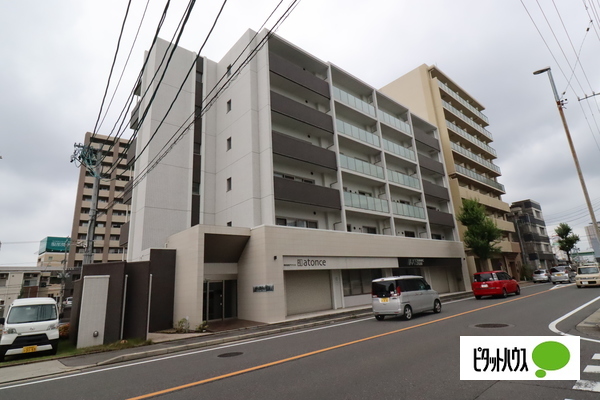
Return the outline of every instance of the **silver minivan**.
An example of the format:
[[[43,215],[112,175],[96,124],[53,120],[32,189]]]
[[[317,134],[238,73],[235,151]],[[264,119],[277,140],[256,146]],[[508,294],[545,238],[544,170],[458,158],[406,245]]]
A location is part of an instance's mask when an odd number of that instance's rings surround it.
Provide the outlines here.
[[[427,283],[423,277],[410,275],[408,276],[401,276],[381,278],[372,281],[372,306],[374,315],[377,320],[382,321],[386,315],[395,316],[402,316],[408,320],[412,319],[413,314],[431,310],[435,313],[441,313],[441,302],[438,293]]]

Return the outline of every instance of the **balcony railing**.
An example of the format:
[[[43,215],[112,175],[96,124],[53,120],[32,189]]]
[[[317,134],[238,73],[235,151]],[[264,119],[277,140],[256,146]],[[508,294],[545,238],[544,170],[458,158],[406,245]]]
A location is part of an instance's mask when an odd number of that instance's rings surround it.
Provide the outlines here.
[[[493,140],[492,134],[486,129],[481,126],[468,117],[459,110],[446,101],[442,100],[443,106],[452,112],[459,117],[465,122],[487,137],[491,140]]]
[[[447,120],[446,121],[447,126],[451,129],[456,133],[469,141],[474,144],[487,151],[487,152],[496,156],[497,154],[495,150],[484,142],[478,139],[453,123]]]
[[[380,120],[393,127],[407,134],[412,136],[412,132],[411,128],[409,124],[390,114],[381,110],[378,110],[378,116]]]
[[[414,206],[407,204],[392,202],[392,212],[396,215],[400,215],[408,217],[421,219],[425,219],[425,212],[422,207]]]
[[[389,208],[387,200],[384,200],[363,195],[348,192],[344,192],[344,202],[345,206],[386,213],[389,213]]]
[[[343,121],[337,119],[336,122],[337,131],[341,133],[359,140],[377,147],[380,147],[380,143],[379,136],[365,130]]]
[[[505,189],[503,185],[493,180],[475,172],[459,165],[455,164],[456,171],[464,175],[472,178],[480,182],[484,183],[497,189],[505,193]]]
[[[421,187],[419,180],[415,178],[410,176],[393,170],[387,169],[388,179],[391,182],[397,183],[406,186],[408,186],[413,188],[420,189]]]
[[[452,149],[463,155],[468,158],[481,164],[487,167],[500,174],[500,168],[491,162],[457,144],[452,142],[451,145]]]
[[[416,162],[416,156],[414,151],[399,145],[384,138],[382,138],[383,148],[390,152],[411,160]]]
[[[340,167],[361,173],[375,177],[380,179],[384,179],[384,172],[382,167],[373,164],[354,158],[350,157],[340,154]]]
[[[486,116],[480,111],[463,98],[456,92],[451,89],[444,83],[438,80],[438,85],[447,93],[452,97],[459,102],[476,115],[487,123],[489,123],[488,117]]]
[[[333,89],[334,98],[348,105],[365,113],[374,117],[376,116],[375,110],[374,106],[362,100],[357,97],[342,90],[334,86]]]

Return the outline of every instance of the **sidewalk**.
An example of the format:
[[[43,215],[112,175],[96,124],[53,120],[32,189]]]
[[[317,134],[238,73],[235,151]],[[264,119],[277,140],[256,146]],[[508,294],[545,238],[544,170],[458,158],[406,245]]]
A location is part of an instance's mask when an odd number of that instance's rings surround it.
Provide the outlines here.
[[[213,332],[203,333],[175,334],[167,333],[151,333],[148,338],[154,341],[152,345],[128,349],[63,358],[47,361],[33,362],[29,359],[27,364],[15,365],[0,367],[0,384],[71,372],[97,366],[101,366],[152,357],[165,355],[259,337],[330,324],[346,320],[371,316],[371,306],[361,306],[350,309],[335,310],[338,312],[327,311],[319,313],[305,314],[276,324],[266,324],[252,321],[234,320],[211,323],[210,328]],[[440,295],[443,303],[471,297],[473,292],[460,292]],[[521,282],[521,287],[534,285],[530,282]],[[594,316],[600,323],[600,309]]]

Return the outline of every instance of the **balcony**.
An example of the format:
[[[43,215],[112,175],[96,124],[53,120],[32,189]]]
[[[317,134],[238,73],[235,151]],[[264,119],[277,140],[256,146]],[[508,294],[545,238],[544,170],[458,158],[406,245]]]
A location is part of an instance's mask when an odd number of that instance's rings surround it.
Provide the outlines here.
[[[410,187],[415,189],[420,190],[421,187],[418,179],[402,173],[393,170],[387,169],[388,180],[391,182]]]
[[[421,168],[427,169],[427,170],[441,175],[445,175],[443,164],[440,162],[423,155],[419,155],[419,164]]]
[[[458,93],[449,88],[446,84],[438,80],[438,84],[440,88],[441,88],[454,99],[460,103],[471,112],[486,123],[489,124],[489,120],[487,116],[483,114],[483,113],[473,106],[467,101],[461,97]]]
[[[502,219],[496,218],[492,218],[498,228],[504,231],[513,232],[515,232],[515,228],[513,223]]]
[[[476,199],[482,204],[488,207],[506,212],[510,212],[510,206],[506,203],[501,200],[491,197],[470,189],[463,187],[458,186],[455,180],[452,184],[456,184],[458,187],[460,197],[464,199]]]
[[[490,140],[493,140],[493,136],[488,130],[484,128],[468,117],[459,110],[446,101],[442,100],[443,107],[450,111],[455,115],[459,117],[461,120],[475,129]]]
[[[383,147],[384,149],[392,153],[416,162],[416,156],[414,151],[410,149],[397,144],[386,139],[382,137]]]
[[[506,193],[503,185],[493,180],[475,172],[459,165],[455,164],[455,168],[457,173],[475,180],[493,188],[503,193]]]
[[[390,114],[381,110],[378,110],[378,116],[380,120],[390,126],[395,128],[404,133],[412,136],[412,130],[409,124]]]
[[[376,117],[375,108],[374,106],[343,90],[333,86],[333,94],[335,99],[347,105],[364,113],[373,117]]]
[[[358,194],[348,192],[344,192],[344,203],[346,207],[350,207],[379,212],[385,213],[389,213],[388,201],[380,199]]]
[[[423,189],[426,196],[434,197],[434,198],[443,200],[448,201],[450,200],[449,192],[447,188],[430,182],[426,180],[423,180]]]
[[[421,207],[401,203],[397,202],[392,202],[392,211],[394,215],[398,215],[413,218],[421,219],[425,220],[425,210]]]
[[[377,135],[355,126],[349,123],[343,121],[337,118],[336,123],[336,127],[338,132],[351,137],[368,144],[372,145],[376,147],[380,147],[380,139]]]
[[[315,127],[327,132],[333,133],[333,122],[330,116],[313,108],[307,106],[278,93],[271,91],[271,107],[272,111]]]
[[[454,218],[452,214],[428,208],[427,211],[428,217],[430,224],[432,224],[450,227],[455,227]]]
[[[281,57],[271,52],[269,54],[269,65],[270,71],[297,84],[306,88],[320,95],[329,99],[330,97],[329,88],[329,84],[325,81],[306,71],[302,68],[282,57]]]
[[[273,130],[272,134],[273,154],[276,154],[298,160],[315,165],[321,166],[328,169],[337,170],[336,156],[334,152],[314,145],[308,142],[294,138],[279,132]]]
[[[416,141],[434,149],[438,151],[440,151],[440,145],[438,139],[433,136],[420,131],[415,131],[415,139]]]
[[[339,192],[338,190],[306,183],[300,182],[278,177],[274,177],[274,194],[275,200],[279,200],[284,201],[332,209],[340,210],[341,206]]]
[[[340,167],[374,177],[380,179],[384,179],[384,172],[382,167],[373,164],[354,158],[350,157],[340,154]]]
[[[500,168],[491,162],[472,152],[453,142],[451,144],[451,148],[458,153],[469,159],[478,163],[483,166],[484,166],[500,175]]]

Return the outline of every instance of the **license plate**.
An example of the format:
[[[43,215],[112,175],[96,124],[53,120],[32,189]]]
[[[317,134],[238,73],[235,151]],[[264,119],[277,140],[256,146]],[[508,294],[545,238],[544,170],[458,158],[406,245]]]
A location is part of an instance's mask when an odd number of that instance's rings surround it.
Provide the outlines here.
[[[380,301],[382,303],[388,303],[389,301],[389,299],[387,298],[381,298]]]
[[[23,353],[27,353],[36,352],[37,350],[37,345],[35,346],[27,346],[23,347]]]
[[[481,286],[482,288],[486,288],[489,286],[486,284],[482,284]]]
[[[586,285],[589,283],[585,281],[582,281],[581,283],[582,285]]]

